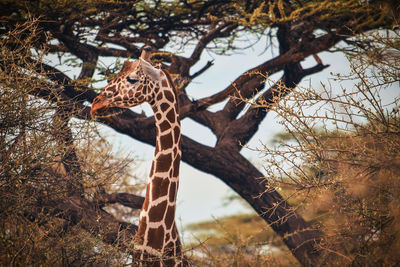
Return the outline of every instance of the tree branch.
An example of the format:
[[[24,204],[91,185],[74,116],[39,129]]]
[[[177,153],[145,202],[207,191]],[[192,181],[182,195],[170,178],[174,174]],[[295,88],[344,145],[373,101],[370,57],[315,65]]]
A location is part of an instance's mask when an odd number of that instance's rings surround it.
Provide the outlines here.
[[[238,25],[234,23],[228,22],[224,22],[220,25],[216,26],[215,24],[211,24],[210,26],[210,30],[200,38],[198,42],[189,59],[189,64],[193,66],[194,64],[198,62],[203,51],[209,43],[217,38],[221,37],[225,37],[229,36],[234,29],[237,28]]]
[[[240,97],[249,98],[254,94],[254,89],[264,82],[265,75],[271,75],[279,71],[284,69],[286,65],[299,62],[309,56],[323,51],[336,44],[341,38],[331,33],[329,33],[315,39],[310,44],[306,41],[302,43],[298,43],[292,46],[287,52],[252,69],[248,71],[235,80],[230,86],[223,91],[228,91],[224,93],[233,96],[221,112],[225,113],[231,120],[235,119],[236,117],[244,107],[244,103],[238,100]],[[236,91],[240,92],[239,96]]]
[[[212,61],[208,61],[207,64],[198,71],[191,75],[190,74],[190,79],[194,79],[199,76],[207,70],[214,64],[214,60],[210,60]]]
[[[225,125],[225,130],[223,136],[218,141],[217,146],[223,146],[240,151],[243,147],[257,131],[261,122],[266,116],[270,108],[261,107],[259,108],[251,108],[241,117],[231,122],[227,125]],[[291,92],[304,77],[321,71],[330,65],[324,65],[322,63],[307,69],[303,69],[300,67],[300,63],[292,64],[287,68],[285,68],[285,72],[281,79],[257,98],[254,102],[258,103],[262,102],[272,104],[281,99]],[[245,98],[238,101],[242,101],[245,102]]]
[[[128,193],[114,193],[110,194],[104,193],[100,195],[99,194],[96,198],[98,202],[99,205],[101,206],[109,204],[113,204],[117,203],[127,207],[129,207],[133,209],[141,209],[144,201],[144,197],[139,196]]]

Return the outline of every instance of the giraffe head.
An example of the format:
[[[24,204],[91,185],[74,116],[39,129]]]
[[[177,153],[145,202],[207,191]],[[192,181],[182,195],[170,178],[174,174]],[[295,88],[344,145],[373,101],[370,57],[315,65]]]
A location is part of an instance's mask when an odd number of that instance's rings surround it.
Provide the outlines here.
[[[92,105],[91,112],[92,117],[98,114],[104,113],[111,107],[117,107],[128,108],[136,106],[146,102],[152,103],[154,96],[154,92],[152,88],[158,87],[161,80],[162,71],[154,67],[148,62],[149,54],[149,49],[145,47],[139,59],[134,62],[125,61],[120,72],[103,90],[94,100]]]

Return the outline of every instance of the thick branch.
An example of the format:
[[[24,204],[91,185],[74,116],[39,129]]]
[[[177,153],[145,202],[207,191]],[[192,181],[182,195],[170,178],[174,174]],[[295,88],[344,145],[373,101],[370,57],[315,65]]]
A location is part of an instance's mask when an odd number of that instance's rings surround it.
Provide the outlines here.
[[[114,193],[110,194],[104,193],[104,194],[97,196],[101,199],[98,200],[98,204],[102,206],[104,205],[117,203],[127,207],[129,207],[133,209],[141,209],[144,201],[144,197],[143,197],[128,193]]]
[[[97,95],[92,88],[78,84],[56,68],[42,62],[36,62],[38,64],[35,64],[37,73],[47,76],[50,80],[57,83],[59,85],[64,87],[56,89],[57,92],[64,95],[73,100],[76,100],[82,103],[86,101],[92,101]],[[44,90],[38,89],[45,94],[46,89]],[[34,60],[30,61],[35,62]],[[51,92],[46,93],[50,94]]]
[[[139,57],[141,52],[140,49],[133,43],[140,42],[145,42],[144,38],[137,39],[139,38],[132,38],[128,36],[122,36],[118,35],[111,37],[107,35],[106,36],[103,32],[98,34],[96,38],[97,40],[115,44],[125,47],[127,51],[116,49],[100,47],[97,47],[98,51],[104,56],[113,56],[116,54],[120,54],[120,55],[124,52],[126,52],[125,57],[137,58]]]
[[[238,25],[230,22],[225,22],[217,26],[213,25],[209,26],[212,28],[209,31],[200,38],[195,48],[190,57],[190,65],[194,65],[199,60],[202,53],[209,43],[217,38],[221,37],[225,37],[229,36],[234,29],[238,27]]]
[[[259,125],[266,116],[270,108],[271,107],[260,107],[258,108],[251,108],[241,117],[231,122],[227,125],[225,125],[225,130],[217,145],[228,147],[232,149],[241,150],[243,146],[250,140],[253,135],[257,132]],[[321,71],[330,65],[324,65],[322,63],[307,69],[302,69],[300,63],[294,64],[290,64],[285,70],[284,74],[281,79],[255,100],[256,102],[260,103],[260,102],[272,104],[281,99],[291,92],[304,77]],[[245,99],[241,99],[240,101],[245,101]]]

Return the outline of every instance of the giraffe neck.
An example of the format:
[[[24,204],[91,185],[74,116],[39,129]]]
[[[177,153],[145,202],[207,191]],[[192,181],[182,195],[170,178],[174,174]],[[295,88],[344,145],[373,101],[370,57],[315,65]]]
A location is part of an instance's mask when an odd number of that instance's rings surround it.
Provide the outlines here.
[[[154,256],[181,257],[181,250],[175,223],[176,197],[178,188],[179,176],[179,168],[181,157],[181,133],[177,99],[175,93],[165,78],[160,84],[159,90],[155,90],[155,100],[151,105],[154,113],[156,129],[157,133],[156,138],[156,145],[154,158],[147,186],[146,196],[140,216],[139,226],[137,234],[137,243],[140,245],[142,253],[141,257],[143,260],[143,252]]]

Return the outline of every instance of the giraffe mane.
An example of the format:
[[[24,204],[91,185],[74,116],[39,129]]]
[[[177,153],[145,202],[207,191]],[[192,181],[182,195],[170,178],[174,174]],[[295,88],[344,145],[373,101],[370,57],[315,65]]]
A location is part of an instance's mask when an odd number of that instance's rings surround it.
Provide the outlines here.
[[[162,69],[162,70],[165,74],[167,78],[168,81],[172,87],[173,90],[176,97],[178,111],[177,109],[178,114],[179,112],[179,101],[178,94],[179,96],[179,91],[176,86],[172,79],[171,75],[166,69]]]

